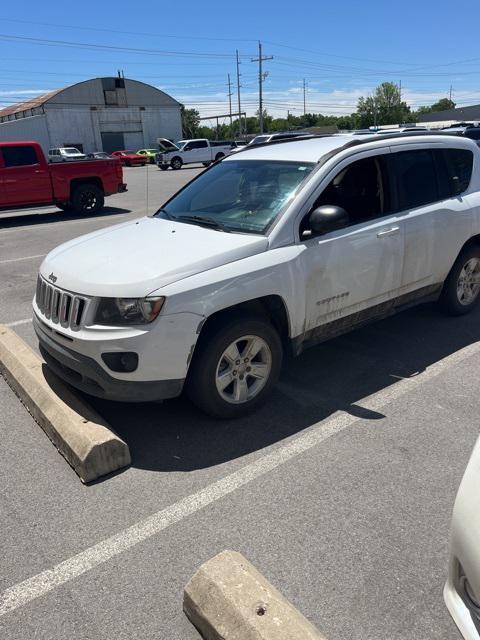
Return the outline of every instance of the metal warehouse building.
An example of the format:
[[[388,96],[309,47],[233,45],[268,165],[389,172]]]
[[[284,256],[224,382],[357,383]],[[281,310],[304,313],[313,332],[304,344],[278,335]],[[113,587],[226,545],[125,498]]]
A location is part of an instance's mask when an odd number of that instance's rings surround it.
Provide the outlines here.
[[[74,146],[86,153],[99,150],[109,151],[126,149],[156,148],[156,139],[160,137],[176,140],[182,137],[180,103],[159,89],[138,81],[121,77],[107,77],[87,80],[8,107],[0,110],[0,141],[29,140],[38,141],[46,152],[49,148]]]

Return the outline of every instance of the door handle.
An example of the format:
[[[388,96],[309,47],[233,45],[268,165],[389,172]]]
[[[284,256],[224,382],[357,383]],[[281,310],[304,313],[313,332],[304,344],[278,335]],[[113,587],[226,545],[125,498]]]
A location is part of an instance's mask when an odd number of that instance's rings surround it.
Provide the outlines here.
[[[395,235],[400,232],[400,228],[397,226],[398,227],[393,227],[389,229],[384,230],[377,233],[377,237],[380,238]]]

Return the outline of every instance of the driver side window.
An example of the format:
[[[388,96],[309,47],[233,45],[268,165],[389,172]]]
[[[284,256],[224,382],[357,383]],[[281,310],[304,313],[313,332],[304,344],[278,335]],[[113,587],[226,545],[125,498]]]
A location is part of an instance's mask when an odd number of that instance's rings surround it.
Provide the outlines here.
[[[325,205],[340,207],[347,212],[349,219],[349,225],[354,225],[364,221],[381,217],[390,211],[390,201],[384,159],[381,155],[361,159],[352,163],[340,170],[322,192],[313,205],[312,210]],[[300,232],[305,235],[309,230],[309,213],[302,222]]]

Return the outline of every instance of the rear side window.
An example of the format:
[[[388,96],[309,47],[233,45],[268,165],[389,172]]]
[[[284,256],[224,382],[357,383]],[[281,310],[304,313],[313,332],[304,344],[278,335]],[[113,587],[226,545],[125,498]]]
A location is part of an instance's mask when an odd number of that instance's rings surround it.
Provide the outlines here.
[[[473,154],[470,150],[464,149],[455,149],[451,148],[441,150],[446,167],[448,186],[448,193],[446,197],[451,197],[456,196],[464,192],[469,186],[471,178],[473,166]]]
[[[389,162],[396,186],[398,210],[409,210],[430,203],[438,201],[440,197],[437,182],[436,169],[432,152],[428,150],[413,150],[394,153],[389,157]]]
[[[23,146],[12,146],[8,147],[2,147],[1,152],[4,159],[5,167],[33,165],[38,163],[36,152],[33,147]]]

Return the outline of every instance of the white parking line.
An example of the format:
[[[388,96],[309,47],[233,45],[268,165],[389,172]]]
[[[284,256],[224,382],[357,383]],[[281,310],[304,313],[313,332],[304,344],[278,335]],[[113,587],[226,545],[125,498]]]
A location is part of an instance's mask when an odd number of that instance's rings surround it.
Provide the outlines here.
[[[5,590],[0,597],[0,616],[7,614],[50,592],[60,586],[132,548],[178,522],[286,463],[361,420],[349,414],[338,412],[328,419],[312,425],[304,435],[292,439],[285,444],[277,447],[271,452],[191,495],[64,561],[59,564]],[[361,405],[366,409],[378,412],[386,405],[480,351],[479,341],[435,363],[425,371],[411,378],[405,378],[378,392],[364,399]]]
[[[6,327],[13,327],[30,323],[31,321],[32,323],[32,318],[26,318],[28,319],[24,319],[11,322],[5,324]]]
[[[0,260],[0,264],[12,263],[13,262],[28,260],[44,257],[47,254],[39,254],[37,255],[29,256],[18,258],[4,260]]]

